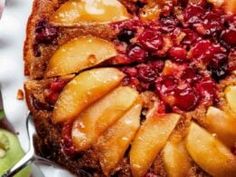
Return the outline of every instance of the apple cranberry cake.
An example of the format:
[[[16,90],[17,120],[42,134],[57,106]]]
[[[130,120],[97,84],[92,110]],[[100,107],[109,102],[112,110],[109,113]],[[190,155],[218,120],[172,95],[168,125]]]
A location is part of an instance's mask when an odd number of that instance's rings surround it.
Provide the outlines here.
[[[25,91],[29,108],[33,115],[38,134],[34,141],[38,154],[59,164],[79,176],[89,176],[100,177],[105,176],[132,177],[183,177],[187,176],[202,177],[214,176],[219,177],[236,177],[236,43],[236,0],[228,0],[119,0],[35,0],[32,14],[28,22],[27,35],[24,52],[25,66],[25,73],[29,78],[25,85]]]

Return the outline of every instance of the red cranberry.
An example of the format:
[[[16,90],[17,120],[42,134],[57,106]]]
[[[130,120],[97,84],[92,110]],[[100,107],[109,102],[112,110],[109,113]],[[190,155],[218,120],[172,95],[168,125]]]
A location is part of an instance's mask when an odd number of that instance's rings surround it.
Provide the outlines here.
[[[153,68],[156,73],[158,73],[162,72],[162,71],[164,67],[164,61],[160,60],[156,60],[152,61],[149,61],[148,64],[149,65]]]
[[[190,87],[189,86],[183,89],[176,89],[175,94],[175,106],[176,106],[180,109],[184,111],[190,111],[192,110],[197,106],[199,98],[195,91]]]
[[[159,177],[155,174],[150,172],[148,173],[143,177]]]
[[[144,64],[141,64],[137,66],[138,72],[138,76],[137,74],[138,79],[142,81],[142,82],[146,82],[149,83],[154,82],[157,76],[156,72],[148,65]]]
[[[177,89],[178,81],[178,80],[172,76],[162,76],[162,77],[157,79],[156,84],[156,88],[160,95],[161,93],[161,95],[166,93],[168,92],[172,92],[176,87]]]
[[[220,80],[225,78],[228,74],[228,65],[225,63],[223,63],[223,64],[217,67],[214,67],[210,66],[209,69],[211,72],[211,74],[212,78],[216,81],[220,81]]]
[[[130,43],[130,41],[135,35],[135,34],[134,30],[126,29],[122,29],[119,33],[117,37],[118,37],[119,40],[123,42]]]
[[[59,93],[57,92],[53,92],[52,90],[48,90],[48,92],[46,92],[46,100],[49,104],[54,105],[58,99],[59,95]]]
[[[133,45],[129,47],[127,53],[128,57],[133,61],[141,62],[145,60],[148,55],[148,54],[143,48],[138,45]]]
[[[185,61],[187,57],[187,53],[186,49],[179,47],[174,47],[170,49],[169,52],[169,57],[173,60],[171,61],[179,62],[183,62]]]
[[[37,43],[51,44],[55,42],[57,37],[58,37],[58,32],[57,28],[52,26],[45,21],[40,21],[36,26],[36,31],[35,29],[36,37],[35,36]]]
[[[225,42],[230,45],[232,46],[236,46],[236,28],[230,28],[226,30],[225,30],[221,33],[221,37],[224,41]]]
[[[190,54],[190,58],[195,59],[196,59],[203,62],[204,63],[208,63],[212,58],[217,57],[219,57],[216,55],[223,54],[224,56],[224,52],[226,52],[226,50],[222,47],[220,45],[211,43],[209,40],[203,40],[199,42],[191,49]]]
[[[197,71],[195,69],[191,68],[186,68],[183,72],[181,76],[181,79],[188,82],[189,83],[193,83],[197,81],[200,77],[197,73]]]
[[[51,82],[50,86],[50,90],[54,92],[61,92],[66,84],[67,82],[64,80],[59,80]]]
[[[205,11],[204,10],[202,7],[195,5],[189,5],[184,11],[184,18],[187,23],[194,24],[199,23],[201,22],[201,18]]]
[[[123,70],[122,71],[126,74],[133,77],[137,76],[138,72],[136,68],[134,67],[125,67],[121,69]]]
[[[153,51],[155,51],[162,48],[163,46],[163,37],[158,32],[151,30],[145,30],[139,37],[138,39],[139,41],[142,45],[143,46],[147,49]]]
[[[212,12],[207,12],[205,16],[204,15],[203,20],[204,18],[202,26],[204,28],[202,33],[203,34],[209,35],[217,31],[222,30],[223,24],[224,24],[224,20],[221,16],[221,14],[219,14]],[[201,34],[201,31],[200,32]]]
[[[63,138],[61,144],[62,142],[62,147],[64,152],[68,155],[74,155],[76,152],[75,147],[73,145],[71,134],[72,125],[69,123],[68,123],[64,125],[62,129],[62,136]]]
[[[182,44],[187,45],[191,45],[195,43],[199,37],[199,35],[193,31],[189,29],[183,29],[183,31],[186,35],[183,40],[182,43]]]
[[[169,17],[164,17],[160,19],[161,25],[161,29],[162,31],[167,33],[171,32],[175,29],[178,24],[178,20],[172,16],[167,16]]]
[[[199,94],[201,95],[201,99],[204,101],[202,102],[209,105],[212,104],[213,100],[216,96],[216,85],[212,80],[208,79],[204,79],[204,80],[197,84],[196,89],[197,89]]]

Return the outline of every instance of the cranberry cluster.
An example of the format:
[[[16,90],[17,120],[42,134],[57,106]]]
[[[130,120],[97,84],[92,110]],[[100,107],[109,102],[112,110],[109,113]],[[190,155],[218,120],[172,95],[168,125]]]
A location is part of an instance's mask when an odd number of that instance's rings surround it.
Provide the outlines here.
[[[170,3],[160,15],[153,21],[144,21],[139,18],[113,25],[120,31],[117,37],[120,55],[115,59],[115,63],[127,65],[120,69],[128,75],[123,82],[124,85],[131,85],[141,92],[148,90],[155,92],[164,104],[167,110],[176,111],[174,110],[189,111],[193,110],[200,104],[211,105],[217,101],[217,82],[226,77],[236,65],[235,53],[236,45],[236,15],[226,14],[221,8],[216,8],[205,0],[193,1],[182,1],[178,4]]]

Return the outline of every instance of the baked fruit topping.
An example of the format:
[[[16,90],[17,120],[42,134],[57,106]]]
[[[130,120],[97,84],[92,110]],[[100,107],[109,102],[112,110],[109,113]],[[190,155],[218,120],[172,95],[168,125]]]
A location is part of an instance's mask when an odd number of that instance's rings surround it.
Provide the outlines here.
[[[57,24],[57,25],[68,26],[76,25],[86,23],[84,24],[91,23],[106,23],[120,21],[125,20],[130,18],[130,16],[125,7],[117,0],[88,0],[90,1],[84,0],[79,1],[75,0],[70,0],[61,5],[60,7],[51,18],[50,22]]]
[[[37,150],[40,155],[60,164],[78,176],[111,177],[205,177],[213,176],[220,177],[236,177],[236,29],[235,0],[162,0],[158,1],[146,0],[43,0],[35,0],[35,8],[29,21],[28,32],[25,48],[25,63],[26,73],[30,78],[25,85],[27,102],[34,117],[38,135],[36,139]]]
[[[88,68],[93,67],[103,62],[108,59],[113,57],[117,55],[117,52],[113,43],[107,41],[96,37],[90,36],[84,36],[74,39],[63,45],[56,51],[50,60],[47,69],[46,73],[46,77],[60,76],[80,72],[80,71]]]

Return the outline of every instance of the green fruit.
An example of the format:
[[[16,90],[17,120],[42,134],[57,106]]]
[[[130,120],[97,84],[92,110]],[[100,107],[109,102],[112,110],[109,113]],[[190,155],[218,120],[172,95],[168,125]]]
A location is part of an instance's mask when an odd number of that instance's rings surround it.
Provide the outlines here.
[[[0,176],[2,175],[11,167],[18,161],[21,159],[24,154],[24,151],[23,151],[17,138],[15,135],[5,130],[1,129],[0,130]],[[28,167],[24,169],[16,175],[13,177],[29,177],[30,175],[30,171],[31,171],[29,167]]]

